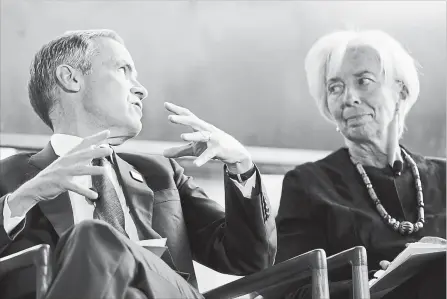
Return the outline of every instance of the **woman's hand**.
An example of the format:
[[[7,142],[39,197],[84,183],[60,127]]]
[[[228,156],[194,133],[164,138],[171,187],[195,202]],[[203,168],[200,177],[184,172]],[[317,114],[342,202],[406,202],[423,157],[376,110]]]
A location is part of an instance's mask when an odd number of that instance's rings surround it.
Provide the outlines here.
[[[427,236],[422,238],[417,242],[422,243],[441,244],[445,245],[447,244],[447,240],[439,237]],[[386,260],[382,260],[379,264],[382,270],[378,270],[374,275],[375,278],[371,279],[370,282],[377,280],[378,278],[382,276],[391,263],[390,262]],[[407,243],[406,246],[407,246],[412,243]]]
[[[389,267],[390,263],[390,262],[386,260],[382,260],[379,264],[383,271],[384,271]]]
[[[390,262],[386,260],[382,260],[379,264],[381,268],[381,270],[376,271],[374,274],[374,278],[369,281],[370,284],[374,281],[381,277],[386,270],[389,266],[391,264]]]

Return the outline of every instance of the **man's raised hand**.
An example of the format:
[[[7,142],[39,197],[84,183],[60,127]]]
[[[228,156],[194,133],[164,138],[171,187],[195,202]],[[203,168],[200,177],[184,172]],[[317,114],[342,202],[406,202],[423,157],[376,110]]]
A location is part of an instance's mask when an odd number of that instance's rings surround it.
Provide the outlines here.
[[[170,103],[165,103],[165,108],[170,112],[175,114],[169,116],[168,118],[172,123],[184,125],[190,128],[194,131],[190,133],[182,133],[181,139],[191,142],[186,145],[167,149],[164,152],[164,157],[173,158],[188,156],[193,156],[197,157],[194,162],[195,165],[200,167],[211,159],[215,158],[227,164],[231,172],[236,173],[242,173],[248,171],[253,165],[250,155],[243,145],[233,137],[212,125],[199,118],[187,109]]]

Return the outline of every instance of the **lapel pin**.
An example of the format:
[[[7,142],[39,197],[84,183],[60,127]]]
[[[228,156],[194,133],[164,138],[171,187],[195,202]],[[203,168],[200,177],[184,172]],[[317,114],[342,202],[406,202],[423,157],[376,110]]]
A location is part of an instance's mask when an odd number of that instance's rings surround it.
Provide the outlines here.
[[[144,182],[143,178],[140,173],[134,171],[130,171],[130,174],[132,178],[138,181],[143,183]]]

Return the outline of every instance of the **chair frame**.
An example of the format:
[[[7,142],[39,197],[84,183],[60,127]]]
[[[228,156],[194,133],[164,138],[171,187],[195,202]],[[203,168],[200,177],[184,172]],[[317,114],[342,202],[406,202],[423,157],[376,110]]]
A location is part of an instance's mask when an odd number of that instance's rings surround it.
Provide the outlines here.
[[[261,271],[244,277],[204,293],[203,296],[207,299],[216,299],[233,298],[263,290],[289,284],[312,276],[312,299],[325,299],[329,298],[328,270],[333,270],[348,264],[352,264],[353,286],[353,299],[370,299],[368,280],[367,253],[364,247],[359,246],[344,251],[327,258],[324,250],[316,249],[300,255]],[[36,266],[36,299],[43,299],[52,281],[51,254],[50,246],[46,244],[34,246],[25,250],[0,258],[0,277],[11,271],[32,266]]]
[[[0,259],[0,277],[11,271],[29,267],[34,265],[36,268],[36,299],[43,299],[52,281],[51,254],[50,246],[46,244],[40,244],[7,256]]]

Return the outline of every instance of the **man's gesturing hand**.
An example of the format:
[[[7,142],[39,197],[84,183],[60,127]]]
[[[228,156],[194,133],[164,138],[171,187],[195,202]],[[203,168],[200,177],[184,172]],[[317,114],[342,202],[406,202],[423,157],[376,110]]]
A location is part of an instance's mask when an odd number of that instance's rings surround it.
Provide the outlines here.
[[[76,147],[64,156],[60,157],[40,172],[33,178],[25,183],[9,196],[8,203],[11,210],[12,216],[21,215],[26,212],[39,201],[50,200],[55,198],[62,193],[68,191],[72,191],[91,199],[96,199],[98,194],[86,187],[75,183],[72,179],[77,176],[90,175],[103,175],[104,171],[103,167],[91,165],[92,159],[105,157],[111,154],[112,150],[109,148],[98,147],[99,144],[105,143],[109,136],[110,132],[106,130],[86,138]]]
[[[181,135],[182,139],[191,143],[183,146],[166,149],[163,156],[170,158],[174,158],[186,156],[193,156],[198,157],[194,162],[195,165],[200,167],[211,159],[215,158],[227,164],[231,173],[243,173],[249,170],[253,167],[251,156],[242,144],[234,138],[212,125],[200,119],[187,109],[170,103],[165,103],[165,108],[169,111],[175,114],[168,117],[172,123],[188,126],[194,131],[191,133],[185,133]]]

